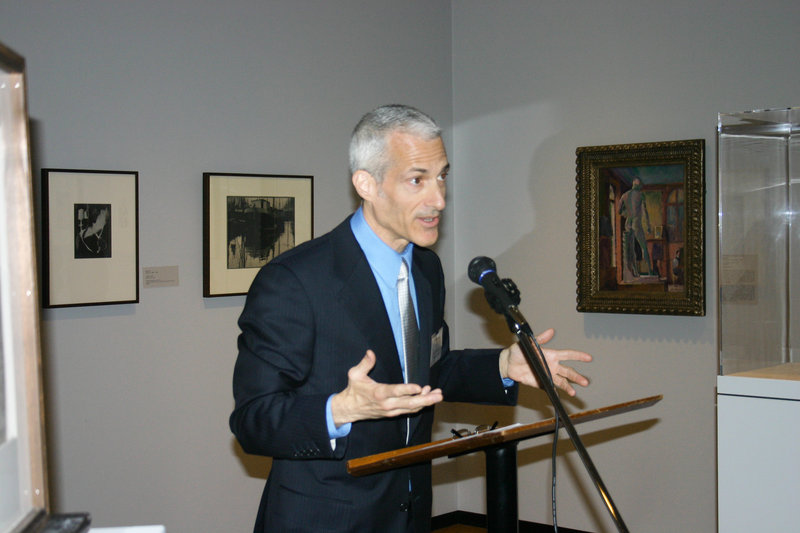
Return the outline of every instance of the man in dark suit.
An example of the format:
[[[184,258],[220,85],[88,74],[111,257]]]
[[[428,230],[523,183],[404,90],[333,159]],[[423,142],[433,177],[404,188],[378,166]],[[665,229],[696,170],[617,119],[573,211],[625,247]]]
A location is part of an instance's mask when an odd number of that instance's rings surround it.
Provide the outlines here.
[[[430,441],[434,405],[443,400],[514,404],[519,383],[538,386],[518,345],[499,350],[451,350],[443,314],[445,298],[444,277],[437,255],[427,248],[437,241],[449,166],[439,128],[429,116],[407,106],[384,106],[365,115],[354,130],[350,150],[352,183],[363,202],[359,210],[330,232],[283,254],[264,266],[253,282],[240,320],[239,353],[234,372],[235,406],[229,426],[246,452],[274,458],[257,517],[254,532],[337,532],[424,533],[430,530],[432,490],[430,463],[357,478],[346,473],[347,460]],[[544,350],[555,384],[574,396],[570,381],[586,387],[589,382],[572,368],[559,364],[564,360],[590,361],[590,355],[572,350]],[[397,292],[407,278],[414,307],[404,316],[415,315],[416,326],[408,331],[402,323],[404,297]],[[554,333],[550,330],[537,337],[540,343],[548,342]],[[411,266],[409,276],[403,274],[403,264]],[[405,345],[404,338],[417,339]]]

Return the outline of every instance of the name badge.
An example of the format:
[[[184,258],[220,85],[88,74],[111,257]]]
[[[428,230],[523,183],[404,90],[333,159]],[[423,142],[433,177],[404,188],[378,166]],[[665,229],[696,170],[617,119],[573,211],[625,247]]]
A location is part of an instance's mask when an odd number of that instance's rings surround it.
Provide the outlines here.
[[[432,337],[431,340],[431,345],[430,366],[433,366],[442,358],[443,327],[442,326]]]

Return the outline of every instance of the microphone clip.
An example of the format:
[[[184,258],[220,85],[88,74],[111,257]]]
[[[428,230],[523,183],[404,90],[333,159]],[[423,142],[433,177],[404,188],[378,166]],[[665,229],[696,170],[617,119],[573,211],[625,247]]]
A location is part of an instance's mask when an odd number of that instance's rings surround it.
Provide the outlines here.
[[[521,301],[521,294],[515,283],[509,278],[500,279],[500,288],[505,295],[505,298],[500,297],[493,292],[487,291],[485,294],[487,301],[493,310],[500,314],[504,314],[508,307],[509,302],[515,306],[519,305]]]

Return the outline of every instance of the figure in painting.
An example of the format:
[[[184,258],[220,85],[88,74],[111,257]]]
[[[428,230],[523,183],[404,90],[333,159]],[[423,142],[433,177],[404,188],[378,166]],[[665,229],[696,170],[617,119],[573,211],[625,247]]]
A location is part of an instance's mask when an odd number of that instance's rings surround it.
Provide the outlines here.
[[[649,232],[651,228],[649,217],[642,188],[642,183],[639,178],[635,178],[631,189],[622,195],[620,201],[619,214],[626,217],[625,228],[623,235],[623,263],[624,273],[634,277],[642,275],[636,255],[635,244],[639,244],[646,270],[643,275],[654,275],[653,267],[648,249],[645,228]]]

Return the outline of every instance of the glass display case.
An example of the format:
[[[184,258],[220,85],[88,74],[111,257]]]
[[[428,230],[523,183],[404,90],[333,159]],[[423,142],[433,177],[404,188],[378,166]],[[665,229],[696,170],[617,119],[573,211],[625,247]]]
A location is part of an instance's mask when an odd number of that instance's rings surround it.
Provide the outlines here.
[[[718,122],[719,331],[719,374],[717,378],[717,463],[718,531],[728,533],[797,530],[797,496],[800,492],[800,454],[796,453],[800,434],[800,321],[796,315],[800,312],[800,245],[795,219],[800,211],[800,108],[720,114]]]
[[[726,375],[755,371],[778,372],[790,371],[800,359],[800,256],[800,235],[795,221],[800,207],[800,108],[720,114],[718,119],[719,339],[719,374]]]

